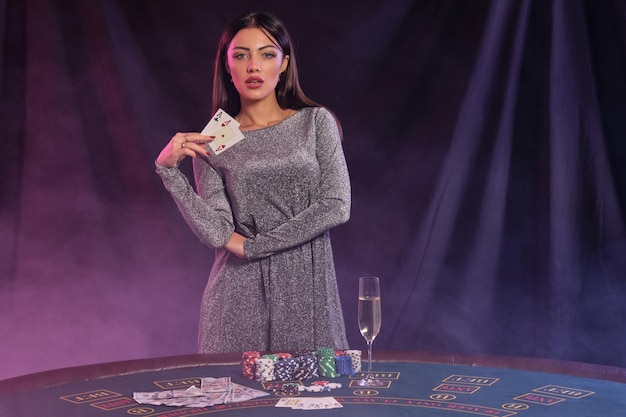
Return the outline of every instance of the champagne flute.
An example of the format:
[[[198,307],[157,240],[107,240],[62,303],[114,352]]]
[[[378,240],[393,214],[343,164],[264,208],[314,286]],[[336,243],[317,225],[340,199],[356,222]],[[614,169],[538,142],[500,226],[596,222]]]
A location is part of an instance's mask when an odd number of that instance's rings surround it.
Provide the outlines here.
[[[359,277],[359,284],[358,311],[358,321],[360,332],[367,342],[368,352],[368,369],[366,378],[358,381],[359,386],[376,386],[379,381],[375,380],[371,373],[372,351],[372,343],[379,333],[381,325],[381,305],[379,277]]]

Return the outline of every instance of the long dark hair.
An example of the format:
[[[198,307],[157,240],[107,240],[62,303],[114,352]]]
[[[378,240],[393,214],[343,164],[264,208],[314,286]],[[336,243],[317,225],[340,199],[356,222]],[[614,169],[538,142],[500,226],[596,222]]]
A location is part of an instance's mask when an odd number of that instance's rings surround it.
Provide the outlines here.
[[[280,76],[276,89],[276,94],[279,106],[284,109],[293,109],[298,110],[305,107],[316,107],[321,105],[308,98],[301,89],[298,76],[297,64],[292,41],[283,23],[274,15],[264,12],[253,12],[230,21],[225,28],[220,39],[214,66],[213,101],[213,114],[220,108],[234,116],[239,113],[241,105],[238,93],[230,81],[230,76],[226,70],[226,56],[229,45],[233,38],[243,28],[259,28],[276,40],[277,45],[285,56],[289,55],[287,68]]]

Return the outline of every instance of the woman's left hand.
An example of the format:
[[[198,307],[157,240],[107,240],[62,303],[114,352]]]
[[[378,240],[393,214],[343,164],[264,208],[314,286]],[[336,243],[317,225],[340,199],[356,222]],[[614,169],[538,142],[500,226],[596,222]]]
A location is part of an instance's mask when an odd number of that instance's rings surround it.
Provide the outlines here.
[[[236,232],[234,232],[229,239],[225,246],[225,249],[232,253],[236,256],[242,259],[247,259],[244,249],[244,243],[246,239],[244,236]]]

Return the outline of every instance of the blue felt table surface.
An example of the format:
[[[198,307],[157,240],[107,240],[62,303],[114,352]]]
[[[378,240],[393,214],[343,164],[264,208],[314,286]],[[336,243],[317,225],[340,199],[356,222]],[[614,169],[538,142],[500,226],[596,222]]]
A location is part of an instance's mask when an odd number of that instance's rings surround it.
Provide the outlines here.
[[[66,384],[0,397],[0,416],[15,417],[23,416],[106,417],[141,415],[175,417],[218,414],[227,416],[292,415],[315,412],[330,416],[455,416],[468,415],[538,417],[551,416],[588,417],[609,416],[614,417],[626,415],[626,384],[615,382],[547,373],[475,366],[385,362],[374,364],[374,372],[385,382],[383,387],[364,389],[355,385],[356,378],[340,377],[329,381],[342,383],[342,388],[322,393],[300,392],[299,396],[333,396],[344,405],[341,409],[308,411],[274,408],[280,397],[270,391],[270,395],[246,402],[219,407],[198,409],[140,405],[131,400],[134,391],[156,391],[170,387],[182,387],[198,382],[201,377],[230,377],[234,382],[258,389],[264,389],[261,383],[243,378],[240,365],[212,365],[142,372]],[[312,380],[301,382],[310,386]]]

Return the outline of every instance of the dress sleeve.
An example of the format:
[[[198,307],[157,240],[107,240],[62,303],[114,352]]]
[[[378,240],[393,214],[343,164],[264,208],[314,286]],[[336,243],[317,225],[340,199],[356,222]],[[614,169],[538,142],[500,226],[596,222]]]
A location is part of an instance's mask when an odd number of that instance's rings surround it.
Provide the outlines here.
[[[166,189],[168,190],[190,228],[204,244],[212,248],[219,248],[224,246],[234,231],[231,207],[226,196],[222,179],[207,163],[194,163],[194,173],[196,177],[197,193],[191,185],[187,177],[177,168],[164,167],[156,164],[156,171],[162,179]]]
[[[350,216],[351,200],[351,189],[348,171],[341,143],[339,131],[336,121],[328,110],[320,108],[315,117],[316,155],[320,169],[320,183],[311,205],[295,216],[279,226],[267,232],[259,234],[245,241],[244,248],[247,258],[251,260],[268,256],[274,253],[300,245],[318,236],[331,228],[341,224],[347,222]]]

